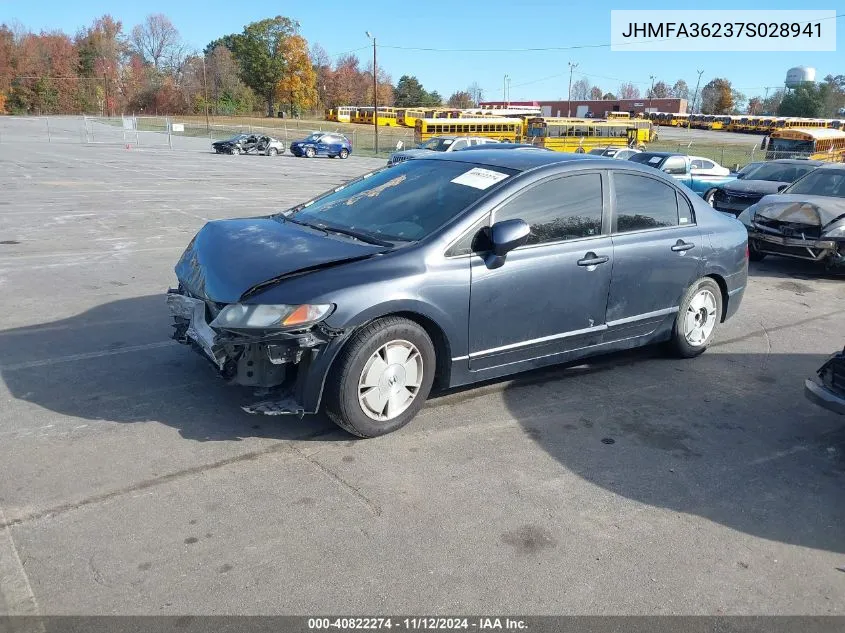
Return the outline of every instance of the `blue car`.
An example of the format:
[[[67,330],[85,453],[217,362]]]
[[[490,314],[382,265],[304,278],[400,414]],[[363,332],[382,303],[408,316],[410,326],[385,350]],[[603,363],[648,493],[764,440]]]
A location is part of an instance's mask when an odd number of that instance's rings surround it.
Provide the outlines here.
[[[704,353],[720,326],[738,310],[748,278],[747,233],[739,221],[722,215],[665,173],[626,161],[540,150],[508,151],[491,150],[436,152],[379,170],[286,211],[271,216],[211,221],[193,238],[175,269],[179,284],[166,295],[175,324],[174,338],[207,358],[226,381],[263,391],[265,400],[243,407],[250,413],[304,415],[323,410],[341,427],[363,438],[381,435],[406,425],[422,407],[432,388],[455,388],[545,366],[666,341],[677,355],[688,358]]]
[[[304,156],[308,158],[312,158],[318,156],[327,156],[331,158],[338,157],[345,160],[353,150],[349,139],[340,133],[334,133],[314,132],[305,139],[291,143],[290,147],[291,153],[298,157]]]
[[[737,179],[737,174],[711,160],[706,158],[670,152],[642,152],[631,156],[628,160],[657,169],[669,175],[677,181],[681,182],[703,198],[712,205],[713,197],[717,187]]]

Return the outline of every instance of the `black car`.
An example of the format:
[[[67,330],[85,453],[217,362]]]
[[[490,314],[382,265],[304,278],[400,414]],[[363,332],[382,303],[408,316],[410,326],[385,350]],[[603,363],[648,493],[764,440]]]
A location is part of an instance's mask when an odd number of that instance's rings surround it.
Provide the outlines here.
[[[488,143],[476,145],[471,145],[455,151],[476,151],[499,150],[535,150],[552,151],[547,148],[524,143],[498,142],[493,141]]]
[[[778,194],[765,196],[740,214],[737,218],[746,226],[749,236],[750,259],[757,261],[772,255],[822,262],[829,269],[845,265],[845,165],[828,163],[811,171]]]
[[[717,210],[735,215],[738,215],[749,206],[757,202],[765,195],[774,194],[782,191],[789,185],[824,163],[820,161],[793,159],[780,159],[757,164],[751,170],[739,172],[736,180],[724,184],[716,188],[706,199]]]
[[[747,281],[746,232],[736,220],[723,216],[664,173],[626,161],[553,152],[480,150],[439,153],[386,167],[277,215],[208,222],[194,237],[175,269],[179,284],[166,297],[175,321],[174,338],[202,353],[228,381],[276,393],[245,409],[255,413],[311,414],[323,408],[338,425],[363,438],[384,434],[407,424],[422,407],[432,387],[451,388],[589,356],[668,340],[678,355],[693,358],[707,348],[718,325],[738,310]]]
[[[275,156],[285,152],[285,145],[283,141],[266,135],[256,134],[239,134],[229,139],[212,143],[212,148],[215,153],[230,154],[257,154]]]
[[[831,411],[845,415],[845,349],[831,356],[817,371],[817,375],[805,381],[805,395],[813,402]]]

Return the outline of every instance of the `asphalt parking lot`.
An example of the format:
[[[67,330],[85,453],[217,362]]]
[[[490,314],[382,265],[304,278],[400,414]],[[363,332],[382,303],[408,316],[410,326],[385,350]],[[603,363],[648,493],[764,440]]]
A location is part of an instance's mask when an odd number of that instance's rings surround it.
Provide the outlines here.
[[[0,488],[0,613],[101,614],[521,613],[526,614],[845,614],[845,432],[842,418],[814,406],[803,397],[803,380],[845,341],[845,282],[801,263],[773,260],[754,265],[742,310],[718,331],[716,345],[696,360],[669,360],[652,348],[435,397],[408,428],[380,439],[357,441],[322,418],[251,417],[240,410],[251,394],[222,384],[200,357],[168,339],[171,329],[162,294],[173,281],[172,266],[191,237],[207,219],[262,214],[293,204],[384,162],[352,156],[348,161],[212,155],[203,141],[181,149],[0,141]]]

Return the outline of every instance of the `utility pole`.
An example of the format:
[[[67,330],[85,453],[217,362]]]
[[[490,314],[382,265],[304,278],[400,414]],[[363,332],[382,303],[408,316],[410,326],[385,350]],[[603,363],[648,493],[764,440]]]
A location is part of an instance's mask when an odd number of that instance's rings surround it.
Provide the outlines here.
[[[203,75],[204,93],[205,113],[207,128],[207,133],[210,134],[209,113],[206,70],[205,55],[204,53],[202,59]]]
[[[570,74],[568,94],[568,106],[567,117],[571,117],[571,91],[573,74],[574,70],[578,65],[578,63],[567,62],[570,68]]]
[[[507,78],[507,107],[510,107],[510,95],[511,79],[508,75]]]
[[[107,76],[105,72],[103,73],[104,91],[103,116],[105,117],[109,116],[108,103],[108,91]]]
[[[508,102],[508,85],[509,77],[506,73],[503,78],[503,105],[506,105]]]
[[[367,37],[373,40],[373,88],[374,92],[373,97],[373,109],[374,137],[374,151],[377,156],[378,153],[378,126],[377,105],[378,101],[377,96],[377,67],[376,38],[371,35],[369,31],[366,32]]]
[[[761,104],[761,109],[763,110],[762,114],[769,114],[764,110],[766,109],[766,105],[765,105],[767,100],[768,94],[770,87],[766,86],[768,87],[765,87],[765,94],[763,104]]]
[[[649,111],[653,111],[652,104],[652,103],[654,95],[654,85],[655,77],[654,75],[650,75],[651,83],[651,87],[649,95]]]
[[[700,83],[701,77],[704,71],[702,70],[697,70],[698,76],[695,93],[694,92],[694,97],[691,110],[692,110],[691,114],[695,114],[695,109]]]

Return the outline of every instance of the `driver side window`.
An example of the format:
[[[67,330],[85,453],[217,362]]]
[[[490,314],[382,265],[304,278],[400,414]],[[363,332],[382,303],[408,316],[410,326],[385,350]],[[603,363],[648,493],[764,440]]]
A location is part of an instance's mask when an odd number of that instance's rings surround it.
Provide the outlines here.
[[[602,234],[602,223],[603,203],[601,175],[597,172],[562,177],[542,182],[519,194],[514,198],[504,203],[494,214],[494,222],[520,218],[530,225],[531,231],[527,244],[537,244],[590,237]]]
[[[686,162],[683,156],[672,156],[667,158],[663,166],[663,172],[671,174],[686,174]]]

